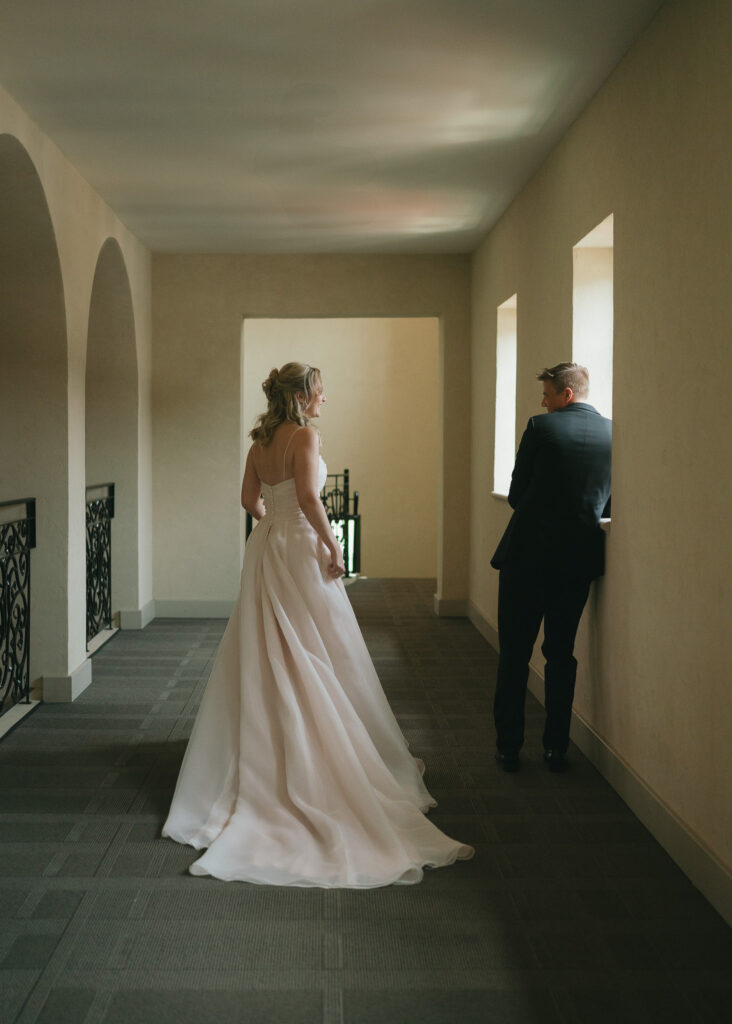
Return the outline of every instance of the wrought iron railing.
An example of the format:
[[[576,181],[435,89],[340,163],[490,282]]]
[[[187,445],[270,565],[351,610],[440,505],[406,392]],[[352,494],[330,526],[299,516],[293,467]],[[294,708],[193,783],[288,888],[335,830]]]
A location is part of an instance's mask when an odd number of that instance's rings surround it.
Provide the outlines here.
[[[349,469],[345,469],[342,474],[328,474],[321,496],[329,521],[343,552],[346,576],[357,575],[360,571],[360,516],[358,512],[359,492],[350,493]],[[249,538],[253,528],[252,516],[247,511],[245,519],[245,540]],[[329,487],[329,480],[333,482]]]
[[[349,470],[345,469],[342,474],[328,474],[321,496],[329,521],[342,549],[347,577],[360,572],[360,516],[358,512],[359,494],[357,490],[351,496]]]
[[[111,585],[111,521],[114,516],[114,503],[115,487],[114,482],[86,487],[86,562],[87,568],[86,593],[87,644],[102,630],[112,626]]]
[[[0,503],[0,713],[18,702],[29,703],[30,605],[30,552],[36,545],[35,499],[22,499],[17,501]]]

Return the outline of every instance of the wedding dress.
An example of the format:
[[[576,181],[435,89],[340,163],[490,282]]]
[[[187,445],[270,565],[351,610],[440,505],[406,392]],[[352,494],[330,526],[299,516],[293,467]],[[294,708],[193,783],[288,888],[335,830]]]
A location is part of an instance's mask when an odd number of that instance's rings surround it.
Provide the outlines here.
[[[247,541],[239,598],[222,639],[186,752],[163,835],[207,851],[189,867],[191,874],[277,885],[361,888],[420,882],[424,867],[444,866],[473,855],[473,849],[446,836],[422,813],[435,806],[383,692],[342,582],[327,576],[329,553],[299,507],[293,478],[262,487],[266,513]],[[327,470],[321,457],[318,486],[323,487]]]

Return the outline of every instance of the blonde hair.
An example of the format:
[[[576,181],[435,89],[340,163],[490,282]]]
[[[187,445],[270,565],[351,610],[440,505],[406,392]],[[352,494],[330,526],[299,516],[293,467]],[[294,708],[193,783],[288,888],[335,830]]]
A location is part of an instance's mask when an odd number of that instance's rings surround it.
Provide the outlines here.
[[[258,444],[265,446],[271,441],[276,429],[282,422],[289,421],[305,427],[309,421],[305,414],[305,410],[310,403],[313,396],[322,385],[320,369],[304,364],[291,362],[284,365],[279,369],[273,368],[261,387],[269,403],[266,412],[259,416],[249,436]],[[304,395],[304,399],[297,396]]]

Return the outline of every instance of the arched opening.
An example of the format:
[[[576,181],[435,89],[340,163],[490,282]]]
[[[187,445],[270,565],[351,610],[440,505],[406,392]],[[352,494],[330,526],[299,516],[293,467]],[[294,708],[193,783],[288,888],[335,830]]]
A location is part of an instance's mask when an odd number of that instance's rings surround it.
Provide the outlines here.
[[[129,281],[120,247],[114,239],[107,239],[99,254],[91,293],[87,346],[85,388],[86,414],[86,487],[114,482],[114,516],[111,527],[111,613],[138,607],[139,576],[138,567],[138,381],[134,315]]]
[[[0,463],[0,501],[36,498],[36,546],[31,559],[30,679],[45,675],[66,675],[68,664],[68,397],[67,340],[63,284],[54,230],[40,178],[26,150],[16,138],[7,134],[0,135],[0,364],[0,436],[3,442]]]

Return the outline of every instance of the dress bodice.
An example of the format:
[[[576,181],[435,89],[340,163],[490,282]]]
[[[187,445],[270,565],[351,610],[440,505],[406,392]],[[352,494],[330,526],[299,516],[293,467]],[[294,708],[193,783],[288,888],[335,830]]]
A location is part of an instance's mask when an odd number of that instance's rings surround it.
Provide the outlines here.
[[[262,483],[262,493],[268,520],[297,518],[303,515],[298,502],[295,485],[294,478],[289,478],[274,485]],[[318,489],[320,492],[325,484],[327,474],[327,468],[323,458],[319,456],[318,483]]]

